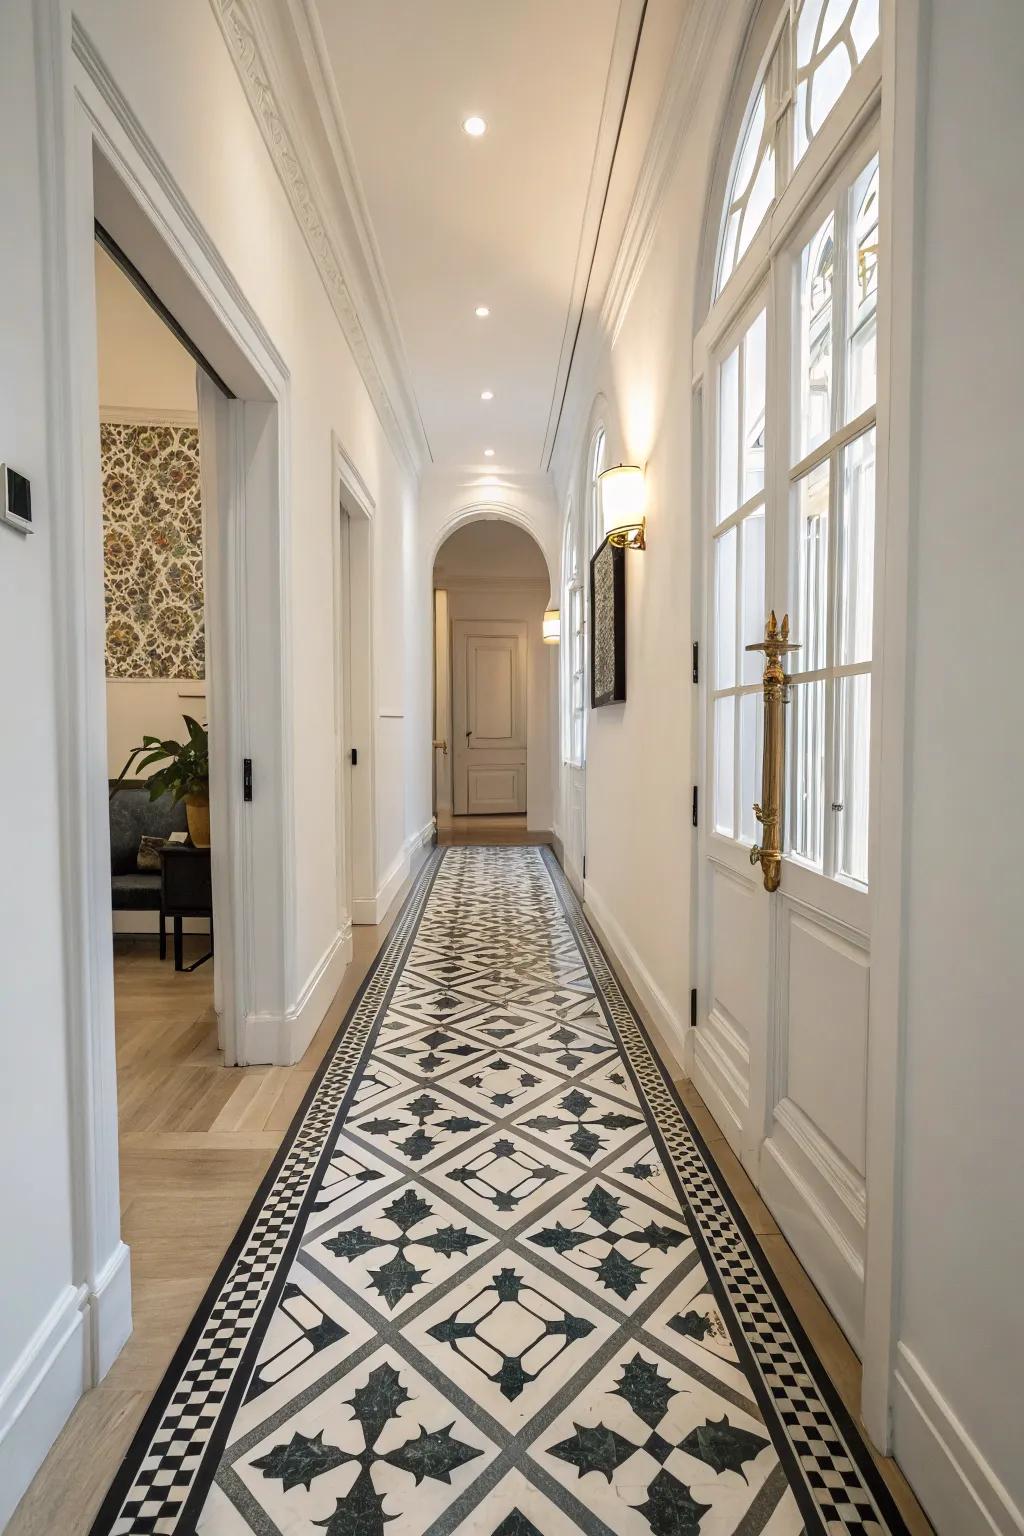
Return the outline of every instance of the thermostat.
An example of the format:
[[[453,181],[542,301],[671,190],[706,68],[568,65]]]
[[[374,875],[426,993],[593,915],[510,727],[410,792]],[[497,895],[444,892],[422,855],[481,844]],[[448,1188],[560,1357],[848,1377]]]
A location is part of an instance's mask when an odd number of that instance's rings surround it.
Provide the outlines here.
[[[0,518],[25,534],[33,531],[31,507],[31,497],[29,480],[5,464],[0,464]]]

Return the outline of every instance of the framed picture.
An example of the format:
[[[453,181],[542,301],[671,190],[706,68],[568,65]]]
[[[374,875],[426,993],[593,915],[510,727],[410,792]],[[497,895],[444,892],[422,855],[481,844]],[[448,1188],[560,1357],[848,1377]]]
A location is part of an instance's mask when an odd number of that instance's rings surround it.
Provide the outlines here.
[[[626,562],[624,549],[610,544],[606,538],[590,561],[591,635],[591,704],[593,708],[626,701],[626,601],[625,594]]]

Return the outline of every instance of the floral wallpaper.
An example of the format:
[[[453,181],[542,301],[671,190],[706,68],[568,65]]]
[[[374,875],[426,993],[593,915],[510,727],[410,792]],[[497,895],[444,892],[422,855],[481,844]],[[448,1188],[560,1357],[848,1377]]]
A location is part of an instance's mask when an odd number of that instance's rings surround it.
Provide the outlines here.
[[[198,428],[188,426],[148,425],[106,422],[101,425],[101,460],[103,481],[107,675],[111,678],[162,678],[203,679],[205,672],[202,545]]]

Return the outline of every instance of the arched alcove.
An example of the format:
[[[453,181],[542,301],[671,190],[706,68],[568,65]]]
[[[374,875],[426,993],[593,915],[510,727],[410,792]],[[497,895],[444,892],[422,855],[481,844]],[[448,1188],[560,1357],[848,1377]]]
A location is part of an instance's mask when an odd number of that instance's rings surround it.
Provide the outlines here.
[[[558,673],[550,650],[542,641],[542,616],[556,587],[549,558],[523,516],[491,506],[467,508],[449,519],[431,555],[434,631],[434,741],[446,743],[434,749],[434,805],[441,831],[484,830],[484,818],[499,833],[510,827],[549,832],[552,819],[551,744]]]

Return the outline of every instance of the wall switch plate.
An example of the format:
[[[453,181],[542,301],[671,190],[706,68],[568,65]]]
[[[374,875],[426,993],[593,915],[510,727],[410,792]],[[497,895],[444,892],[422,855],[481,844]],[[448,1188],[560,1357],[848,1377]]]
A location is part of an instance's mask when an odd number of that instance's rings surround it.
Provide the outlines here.
[[[4,464],[0,464],[0,518],[11,526],[24,533],[33,533],[30,483],[28,479]]]

